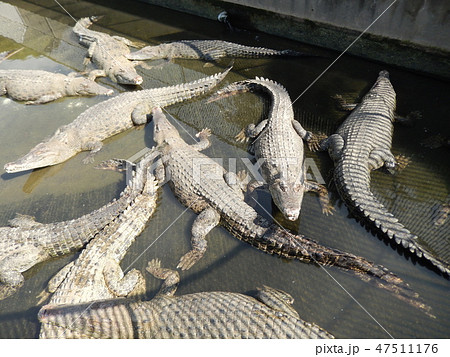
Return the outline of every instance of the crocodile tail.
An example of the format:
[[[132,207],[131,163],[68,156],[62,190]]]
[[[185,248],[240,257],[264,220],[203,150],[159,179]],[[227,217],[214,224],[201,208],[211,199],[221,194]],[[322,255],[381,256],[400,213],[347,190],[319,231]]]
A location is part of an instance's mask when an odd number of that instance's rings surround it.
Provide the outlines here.
[[[402,224],[377,199],[370,190],[370,173],[367,167],[362,165],[359,166],[354,163],[349,163],[344,160],[335,167],[334,181],[341,198],[360,216],[367,222],[375,226],[377,230],[381,232],[390,239],[416,256],[430,263],[442,273],[450,276],[450,268],[449,264],[435,257],[425,248],[420,243],[417,236],[412,233]]]
[[[150,89],[142,91],[149,100],[148,101],[152,107],[156,106],[163,107],[178,103],[191,98],[205,94],[220,83],[225,77],[231,69],[233,67],[228,67],[226,70],[220,73],[191,82],[168,87],[154,89]]]

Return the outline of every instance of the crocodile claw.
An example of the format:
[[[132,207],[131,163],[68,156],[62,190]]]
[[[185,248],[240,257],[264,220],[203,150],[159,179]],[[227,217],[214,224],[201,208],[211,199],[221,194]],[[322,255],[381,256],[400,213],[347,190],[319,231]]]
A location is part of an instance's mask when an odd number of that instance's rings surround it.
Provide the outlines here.
[[[246,130],[244,127],[235,137],[236,141],[239,142],[248,142],[249,138],[246,135]]]
[[[197,136],[195,137],[201,138],[199,139],[205,138],[209,138],[207,137],[211,136],[211,130],[209,128],[205,128],[203,129],[195,135]]]
[[[326,134],[322,133],[318,133],[316,134],[312,135],[310,139],[307,142],[309,150],[314,152],[320,150],[320,143],[328,137]]]

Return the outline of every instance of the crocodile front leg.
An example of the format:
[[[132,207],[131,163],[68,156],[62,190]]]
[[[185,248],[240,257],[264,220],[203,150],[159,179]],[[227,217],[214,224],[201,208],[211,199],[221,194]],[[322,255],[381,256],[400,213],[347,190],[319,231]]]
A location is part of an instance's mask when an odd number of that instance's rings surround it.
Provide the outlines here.
[[[84,147],[82,149],[86,151],[90,151],[90,152],[87,156],[87,157],[82,160],[83,164],[88,164],[94,162],[94,158],[95,154],[101,150],[103,146],[103,143],[100,141],[96,141],[98,142],[90,142],[84,145]]]
[[[315,182],[307,181],[304,182],[305,191],[311,191],[315,192],[319,194],[319,201],[322,208],[322,213],[326,215],[332,215],[334,211],[334,208],[330,202],[327,188],[324,186]]]
[[[101,69],[97,69],[89,72],[88,77],[89,80],[95,81],[97,77],[106,77],[107,75],[106,71]]]
[[[200,151],[204,150],[210,146],[211,144],[209,137],[211,134],[211,130],[207,128],[205,128],[195,135],[198,139],[199,137],[199,141],[195,144],[190,145],[190,147],[198,151]]]
[[[108,288],[115,296],[119,297],[123,297],[131,295],[137,295],[145,293],[145,284],[144,279],[140,271],[136,269],[131,269],[128,273],[124,275],[122,270],[120,266],[117,262],[110,258],[105,264],[103,272],[105,283]]]
[[[211,207],[208,207],[200,213],[193,223],[192,230],[191,243],[192,249],[181,258],[177,268],[180,268],[182,270],[187,270],[193,266],[200,258],[202,258],[207,248],[207,242],[205,238],[208,233],[215,227],[219,224],[220,220],[220,214],[216,210]]]
[[[161,263],[159,259],[152,259],[148,264],[146,270],[156,278],[165,280],[164,281],[156,296],[166,295],[164,296],[173,296],[177,289],[180,278],[178,272],[174,270],[163,268],[161,267]]]
[[[294,129],[297,133],[304,141],[308,142],[313,138],[313,134],[310,132],[304,129],[298,121],[293,120],[292,123],[292,125]]]
[[[64,96],[63,95],[62,93],[52,93],[54,94],[44,95],[35,100],[25,102],[26,106],[27,105],[44,104],[55,100],[60,98]]]

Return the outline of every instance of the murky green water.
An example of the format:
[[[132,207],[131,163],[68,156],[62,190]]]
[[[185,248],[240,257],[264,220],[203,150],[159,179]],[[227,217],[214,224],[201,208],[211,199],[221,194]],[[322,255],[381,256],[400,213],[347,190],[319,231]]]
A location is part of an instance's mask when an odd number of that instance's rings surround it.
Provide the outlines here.
[[[345,93],[357,99],[370,87],[381,69],[388,69],[397,94],[399,115],[420,109],[424,117],[412,127],[396,127],[393,148],[395,154],[401,153],[411,158],[410,165],[394,177],[377,171],[372,176],[372,188],[379,199],[411,230],[415,232],[440,255],[449,260],[450,219],[437,228],[432,219],[437,206],[445,201],[449,195],[450,165],[448,148],[427,149],[420,142],[433,134],[449,135],[450,83],[375,63],[344,56],[295,103],[296,116],[309,130],[332,133],[346,115],[336,110],[330,97],[336,93]],[[266,255],[235,239],[222,228],[216,228],[209,234],[209,248],[204,258],[188,272],[182,272],[178,294],[215,290],[250,292],[263,284],[282,289],[293,295],[296,309],[305,320],[316,322],[339,338],[387,338],[386,332],[358,306],[356,302],[321,269],[315,266]],[[399,338],[444,338],[450,335],[449,282],[422,266],[410,262],[351,218],[342,202],[335,196],[335,214],[329,218],[321,214],[318,198],[312,193],[305,196],[300,221],[293,223],[285,222],[272,206],[268,195],[261,193],[260,200],[287,227],[328,245],[360,255],[385,266],[409,283],[432,308],[436,318],[431,318],[388,294],[337,269],[327,268],[331,275],[393,336]],[[205,38],[205,30],[209,37],[267,47],[290,48],[320,54],[323,58],[237,60],[226,82],[257,76],[267,77],[284,84],[294,100],[338,54],[264,35],[245,32],[229,33],[221,24],[138,3],[115,9],[82,1],[62,1],[63,6],[76,18],[97,14],[106,15],[95,29],[154,44],[169,40]],[[85,152],[60,165],[14,175],[3,173],[0,178],[0,225],[6,225],[16,212],[33,215],[42,223],[74,218],[98,208],[118,195],[125,183],[121,174],[96,170],[82,163]],[[70,32],[74,22],[54,1],[0,1],[0,52],[25,47],[20,53],[0,64],[1,68],[41,69],[64,73],[83,70],[82,61],[85,51]],[[241,158],[248,157],[245,146],[235,144],[233,137],[244,125],[260,120],[267,102],[252,94],[246,94],[206,105],[204,98],[166,108],[192,134],[204,127],[212,128],[214,145],[205,152],[208,156],[224,158],[224,166],[228,168],[229,158],[236,158],[238,169],[243,167]],[[0,97],[0,164],[13,161],[62,125],[72,122],[77,115],[105,98],[67,98],[41,106],[28,106]],[[196,215],[179,204],[168,188],[161,189],[159,207],[145,231],[131,248],[122,265],[144,270],[148,260],[157,257],[168,267],[174,267],[189,247],[190,227]],[[15,295],[0,302],[0,338],[36,338],[39,330],[37,296],[53,274],[77,255],[72,255],[38,265],[25,273],[26,285]],[[177,60],[154,69],[138,69],[144,80],[143,87],[162,86],[188,81],[218,72],[228,64],[226,60],[208,67],[199,61]],[[145,129],[138,128],[109,139],[96,158],[97,162],[114,157],[129,158],[144,147],[153,145],[150,123]],[[306,156],[319,170],[324,179],[328,180],[332,164],[327,154],[306,152]],[[148,298],[153,295],[160,282],[148,276]],[[101,83],[120,91],[127,90],[101,78]]]

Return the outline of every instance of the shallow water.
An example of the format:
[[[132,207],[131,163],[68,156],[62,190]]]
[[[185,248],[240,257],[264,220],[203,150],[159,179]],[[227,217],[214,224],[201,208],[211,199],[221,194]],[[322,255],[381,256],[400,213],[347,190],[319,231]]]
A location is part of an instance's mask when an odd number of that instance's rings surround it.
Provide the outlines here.
[[[428,269],[405,258],[350,217],[344,204],[334,195],[335,215],[327,217],[321,214],[317,195],[306,193],[299,222],[285,222],[273,206],[267,193],[259,193],[260,203],[288,228],[312,238],[323,244],[360,255],[385,266],[409,283],[432,308],[434,319],[380,290],[336,268],[326,270],[375,318],[376,322],[322,269],[316,266],[269,256],[237,240],[220,227],[213,230],[208,236],[209,248],[203,259],[187,272],[182,272],[178,294],[216,290],[250,293],[263,284],[288,291],[295,299],[294,306],[303,319],[317,323],[339,338],[389,338],[383,328],[396,338],[447,338],[450,334],[449,282]],[[336,111],[331,95],[342,92],[352,99],[359,99],[373,83],[381,69],[388,69],[397,95],[398,113],[404,115],[414,110],[421,110],[423,118],[410,127],[396,126],[392,152],[412,158],[407,168],[393,176],[380,172],[372,173],[372,188],[377,197],[411,230],[416,233],[439,255],[448,260],[450,256],[450,218],[441,226],[434,225],[433,216],[438,206],[448,200],[450,177],[448,148],[429,149],[420,144],[423,140],[434,134],[449,135],[450,83],[417,74],[344,55],[326,74],[295,102],[296,117],[307,129],[331,134],[347,114]],[[294,100],[339,54],[286,40],[243,31],[230,34],[222,24],[138,3],[123,8],[113,0],[108,7],[92,3],[64,1],[63,5],[76,18],[98,14],[106,15],[94,29],[153,44],[171,40],[205,38],[205,28],[210,37],[259,46],[300,50],[323,56],[297,59],[237,60],[225,83],[257,76],[270,78],[285,85]],[[52,222],[78,217],[99,207],[117,196],[124,186],[123,174],[92,169],[94,165],[82,165],[86,153],[81,153],[64,163],[53,167],[16,174],[2,173],[0,177],[0,225],[6,225],[16,212],[33,215],[41,222]],[[83,70],[82,62],[85,50],[71,33],[72,19],[52,0],[32,2],[12,1],[0,2],[0,52],[25,47],[22,51],[0,64],[1,68],[41,69],[64,73]],[[238,170],[244,167],[241,158],[249,157],[244,144],[236,144],[233,137],[243,126],[261,119],[267,107],[267,102],[254,94],[246,94],[207,104],[204,97],[166,108],[185,130],[180,129],[184,138],[192,143],[191,135],[205,127],[211,128],[213,145],[205,151],[206,155],[223,159],[225,169],[236,159]],[[83,110],[106,98],[65,98],[42,106],[28,106],[0,96],[0,165],[18,158],[60,126],[72,122]],[[159,257],[166,267],[175,267],[179,259],[189,248],[190,227],[196,215],[179,204],[168,187],[162,187],[157,211],[122,263],[123,268],[133,267],[143,270],[150,259]],[[37,296],[53,274],[70,261],[76,258],[76,254],[40,264],[25,273],[26,283],[19,292],[0,303],[0,338],[36,338],[39,330]],[[185,82],[221,71],[230,62],[226,59],[210,66],[200,61],[176,60],[152,69],[137,69],[144,78],[143,88],[148,88]],[[128,158],[145,147],[153,145],[151,123],[106,140],[104,148],[96,157],[96,163],[113,157]],[[306,150],[308,162],[321,173],[310,170],[311,178],[329,180],[332,163],[326,153],[312,153]],[[161,284],[147,275],[149,299]],[[100,78],[101,83],[120,91],[130,90]]]

